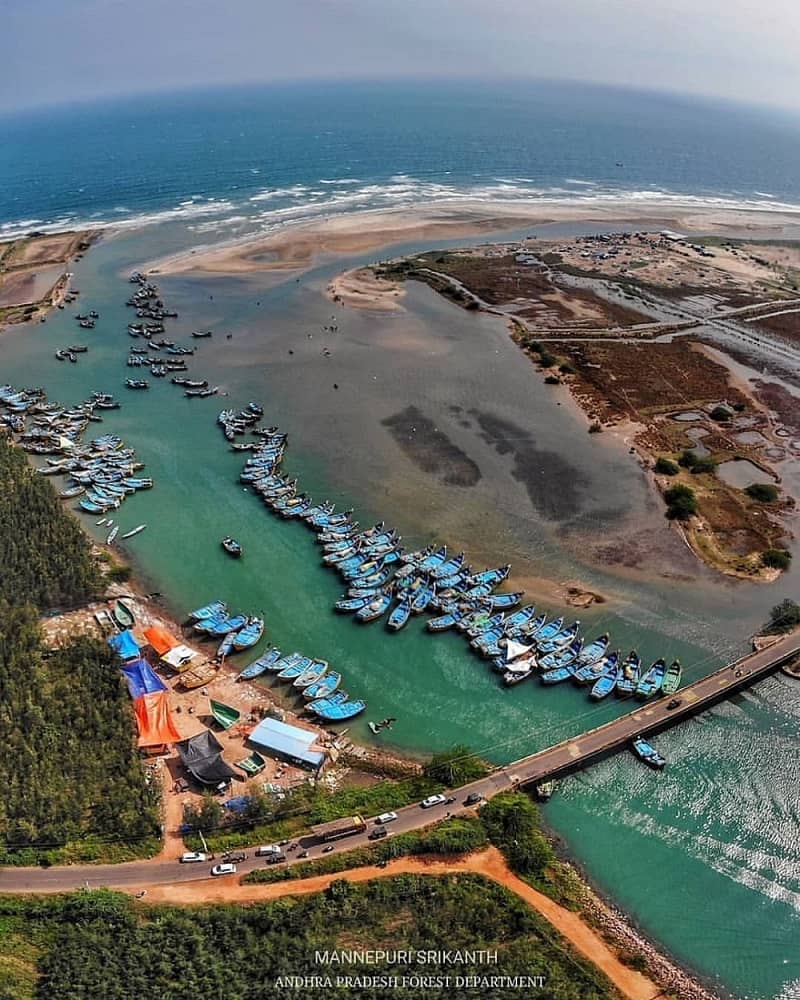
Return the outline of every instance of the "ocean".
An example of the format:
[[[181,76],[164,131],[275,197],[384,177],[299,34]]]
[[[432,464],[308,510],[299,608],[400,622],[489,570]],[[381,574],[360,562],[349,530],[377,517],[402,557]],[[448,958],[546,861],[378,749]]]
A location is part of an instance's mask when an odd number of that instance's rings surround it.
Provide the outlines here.
[[[502,687],[456,636],[431,637],[418,620],[396,636],[331,613],[341,587],[302,526],[270,517],[236,479],[241,459],[229,451],[214,421],[221,400],[187,401],[175,387],[158,383],[147,393],[125,393],[128,272],[163,253],[336,213],[465,198],[614,205],[655,201],[769,208],[800,205],[800,123],[750,109],[612,90],[518,83],[439,83],[300,86],[171,95],[55,109],[0,118],[0,234],[90,224],[118,228],[74,266],[82,307],[100,311],[98,328],[78,338],[70,311],[51,314],[46,324],[8,329],[0,339],[0,378],[17,384],[43,384],[52,398],[75,402],[97,388],[116,393],[124,405],[104,422],[137,449],[157,487],[125,503],[122,526],[150,525],[129,547],[140,574],[180,614],[219,595],[238,607],[266,613],[270,642],[331,660],[353,696],[367,698],[369,718],[398,717],[390,745],[418,754],[463,742],[501,763],[613,717],[619,704],[592,705],[576,688]],[[185,342],[191,329],[214,328],[233,335],[201,342],[191,370],[220,384],[232,407],[256,398],[291,437],[285,465],[312,493],[355,508],[363,525],[384,518],[399,528],[409,549],[439,538],[480,566],[513,562],[512,578],[535,594],[542,578],[585,584],[609,597],[608,603],[580,613],[586,633],[611,632],[615,647],[637,647],[644,658],[680,656],[690,680],[741,652],[774,603],[798,590],[797,569],[775,586],[755,587],[713,577],[673,544],[640,469],[610,435],[591,436],[565,395],[561,408],[492,316],[466,314],[425,287],[410,286],[403,313],[382,317],[334,306],[322,293],[333,273],[371,258],[356,253],[345,260],[321,262],[297,280],[173,275],[158,279],[166,302],[181,312],[168,334]],[[543,813],[572,856],[663,948],[736,997],[795,1000],[800,996],[800,803],[797,745],[800,687],[780,675],[657,740],[671,763],[656,776],[623,754],[562,783]],[[467,487],[411,462],[390,431],[411,409],[431,421],[480,471]],[[595,559],[597,543],[647,545],[662,538],[637,573]],[[90,351],[75,365],[58,365],[55,348],[91,336]],[[247,556],[236,564],[219,551],[219,538],[230,532],[242,540]],[[358,720],[352,734],[370,740],[365,720]],[[537,471],[525,480],[514,475],[521,463]],[[545,598],[546,611],[570,614]],[[324,332],[335,313],[337,333]]]

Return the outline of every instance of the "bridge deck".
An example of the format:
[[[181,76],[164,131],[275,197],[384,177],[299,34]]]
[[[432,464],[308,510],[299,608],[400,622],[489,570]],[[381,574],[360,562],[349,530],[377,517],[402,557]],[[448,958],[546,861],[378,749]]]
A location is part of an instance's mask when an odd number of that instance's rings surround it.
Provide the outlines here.
[[[513,775],[516,783],[525,784],[565,775],[578,770],[592,762],[617,751],[636,737],[660,732],[681,722],[767,676],[800,654],[800,636],[793,634],[762,650],[752,653],[680,690],[677,695],[681,702],[677,708],[669,709],[670,698],[662,697],[597,728],[517,761],[502,770],[507,776]]]

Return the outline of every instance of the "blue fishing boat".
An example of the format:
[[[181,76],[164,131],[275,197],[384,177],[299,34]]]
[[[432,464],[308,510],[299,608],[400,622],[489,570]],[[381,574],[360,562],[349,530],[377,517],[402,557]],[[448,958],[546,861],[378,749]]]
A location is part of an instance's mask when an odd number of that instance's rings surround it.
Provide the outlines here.
[[[621,697],[626,697],[633,694],[638,684],[640,678],[641,664],[640,658],[636,650],[632,650],[623,664],[622,669],[622,675],[618,681],[616,687],[616,694]]]
[[[465,557],[465,553],[460,553],[459,555],[429,570],[430,575],[434,580],[441,579],[451,576],[459,572],[464,563]]]
[[[543,625],[535,634],[531,633],[526,634],[529,640],[535,639],[537,643],[547,641],[560,632],[563,626],[564,617],[560,617]]]
[[[541,637],[537,638],[537,646],[540,654],[545,654],[553,651],[571,642],[577,635],[580,623],[576,621],[569,626],[563,628],[549,639],[543,641]]]
[[[511,568],[509,563],[504,566],[487,570],[471,575],[468,582],[472,586],[487,583],[498,585],[507,578]]]
[[[375,591],[370,591],[360,596],[343,598],[337,601],[334,606],[335,611],[345,613],[353,613],[359,610],[371,602],[376,595]]]
[[[349,695],[345,690],[340,689],[328,697],[321,699],[314,699],[305,707],[312,712],[316,712],[316,708],[323,703],[330,705],[337,705],[349,700]]]
[[[241,614],[230,618],[219,621],[212,620],[207,623],[200,623],[194,628],[205,632],[212,637],[219,637],[227,635],[230,632],[236,632],[246,624],[247,620],[246,616]],[[200,626],[206,626],[201,629]]]
[[[509,615],[505,620],[505,634],[511,636],[524,632],[534,617],[535,613],[535,606],[529,605]]]
[[[362,700],[354,701],[344,701],[333,704],[331,699],[323,699],[310,703],[309,707],[316,705],[314,710],[319,717],[330,722],[342,722],[353,718],[365,710],[366,702]]]
[[[403,598],[395,607],[392,611],[387,622],[387,628],[394,631],[398,631],[406,625],[411,615],[412,605],[409,598]]]
[[[635,755],[642,761],[650,767],[659,770],[663,769],[666,764],[666,760],[654,747],[641,737],[633,740],[631,747]]]
[[[391,570],[387,569],[380,570],[365,577],[350,581],[353,588],[359,587],[368,588],[381,587],[391,579],[392,575]]]
[[[581,664],[581,658],[579,657],[576,664],[577,669],[572,679],[579,685],[592,684],[602,675],[608,670],[613,667],[615,670],[619,662],[619,650],[617,652],[588,664]]]
[[[237,676],[237,680],[249,680],[261,675],[269,670],[269,668],[281,658],[281,651],[276,647],[274,647],[258,658],[242,670]]]
[[[220,617],[227,614],[227,606],[223,601],[217,600],[196,609],[189,613],[189,619],[196,622],[203,620]]]
[[[345,556],[341,561],[332,563],[332,567],[345,576],[357,570],[362,566],[369,564],[371,568],[375,566],[374,561],[370,559],[368,555],[361,553]]]
[[[636,697],[641,700],[647,700],[660,692],[666,671],[666,664],[664,659],[660,658],[653,663],[641,677],[636,687],[635,692]]]
[[[608,634],[603,634],[586,646],[578,658],[578,667],[589,666],[601,660],[606,654],[610,642],[610,638]]]
[[[420,588],[412,600],[411,607],[412,612],[416,614],[424,612],[428,606],[436,591],[434,585],[427,585]]]
[[[422,572],[429,572],[439,567],[445,562],[447,555],[447,547],[443,546],[426,556],[419,564],[418,569]]]
[[[455,590],[460,590],[465,584],[467,575],[462,571],[446,577],[436,577],[436,583],[437,589],[442,591]]]
[[[443,631],[456,625],[460,618],[459,612],[450,612],[436,618],[430,619],[427,623],[427,629],[433,632]]]
[[[339,514],[331,514],[324,527],[328,530],[348,524],[349,521],[352,514],[352,510],[338,513]]]
[[[497,655],[496,648],[499,641],[503,636],[502,626],[486,631],[470,641],[470,646],[488,657]]]
[[[310,499],[297,504],[289,504],[279,509],[279,512],[282,517],[288,519],[298,517],[307,511],[311,506],[312,501]]]
[[[392,601],[392,596],[391,592],[387,592],[381,594],[366,605],[356,612],[355,617],[358,621],[365,623],[373,621],[382,616],[388,609]]]
[[[368,559],[361,562],[353,568],[344,569],[340,568],[339,570],[346,579],[355,580],[361,577],[368,576],[381,570],[383,565],[381,560]]]
[[[303,697],[307,700],[324,699],[330,697],[338,688],[342,678],[340,673],[329,670],[322,678],[306,687],[302,693]]]
[[[524,595],[524,590],[518,592],[492,595],[488,598],[493,609],[507,609],[516,606],[521,600]]]
[[[546,671],[541,676],[541,682],[546,685],[551,685],[563,682],[573,676],[576,668],[574,662],[561,667]]]
[[[226,658],[233,650],[236,633],[235,632],[231,632],[224,636],[217,650],[217,658],[221,660]]]
[[[251,647],[258,643],[263,635],[265,624],[263,618],[253,616],[249,618],[244,627],[237,632],[233,643],[233,647],[237,652]]]
[[[568,646],[552,651],[539,658],[539,666],[541,670],[546,671],[555,670],[570,665],[574,664],[573,675],[578,668],[578,660],[583,644],[583,640],[576,637]]]
[[[290,654],[287,654],[270,664],[268,668],[269,672],[278,673],[288,667],[295,665],[304,659],[303,654],[299,652],[294,652]]]
[[[297,659],[293,659],[290,663],[277,673],[278,680],[293,680],[300,676],[312,663],[311,658],[301,655]]]
[[[487,618],[480,614],[466,628],[467,635],[474,639],[492,630],[500,629],[503,625],[505,621],[505,614],[501,612]]]
[[[349,538],[354,535],[358,527],[358,522],[347,522],[336,526],[330,525],[318,535],[318,541],[322,543],[339,540],[343,538]]]
[[[591,688],[590,697],[593,700],[601,700],[609,695],[614,690],[622,675],[619,652],[615,652],[603,662],[603,668],[602,672]]]
[[[537,662],[534,655],[530,655],[516,659],[512,662],[505,665],[503,671],[503,681],[506,686],[513,686],[523,681],[532,675],[537,670]]]
[[[546,619],[546,614],[542,613],[520,628],[518,638],[523,638],[527,641],[534,640],[545,625]]]
[[[328,668],[327,661],[316,659],[293,681],[293,686],[299,689],[303,689],[322,679]]]

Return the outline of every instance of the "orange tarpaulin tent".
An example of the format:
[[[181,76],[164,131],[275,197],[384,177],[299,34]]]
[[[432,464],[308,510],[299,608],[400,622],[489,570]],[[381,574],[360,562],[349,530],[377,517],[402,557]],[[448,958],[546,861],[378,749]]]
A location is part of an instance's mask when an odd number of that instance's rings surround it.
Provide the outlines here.
[[[160,657],[179,644],[179,640],[175,638],[165,629],[159,626],[152,626],[143,630],[143,635],[147,641],[157,653]]]
[[[168,691],[160,691],[154,693],[146,694],[136,699],[133,704],[139,734],[138,747],[151,747],[180,741],[182,738],[175,725],[170,708]]]

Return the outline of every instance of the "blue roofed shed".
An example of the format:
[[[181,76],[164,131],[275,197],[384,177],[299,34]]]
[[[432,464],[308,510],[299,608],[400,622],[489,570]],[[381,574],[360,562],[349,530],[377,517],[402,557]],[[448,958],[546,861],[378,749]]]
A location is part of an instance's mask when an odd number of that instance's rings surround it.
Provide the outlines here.
[[[312,748],[317,736],[313,732],[270,718],[265,718],[253,731],[248,739],[251,744],[273,756],[291,763],[315,769],[321,768],[326,759],[326,751]]]

